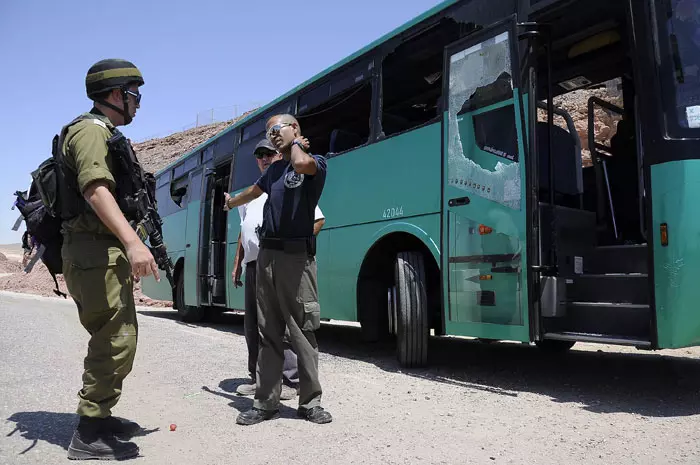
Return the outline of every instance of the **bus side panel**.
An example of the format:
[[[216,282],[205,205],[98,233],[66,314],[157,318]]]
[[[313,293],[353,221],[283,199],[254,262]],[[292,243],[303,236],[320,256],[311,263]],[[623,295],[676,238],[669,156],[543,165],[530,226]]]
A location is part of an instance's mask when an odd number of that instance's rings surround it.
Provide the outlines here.
[[[700,160],[682,160],[651,166],[653,225],[649,236],[654,256],[654,276],[658,339],[659,348],[674,348],[700,345],[700,312],[698,308],[700,301],[700,286],[698,282],[700,275],[700,214],[698,214],[698,200],[700,196]],[[661,224],[666,224],[668,233],[668,246],[661,245]]]
[[[185,231],[187,219],[187,213],[184,209],[163,218],[163,239],[167,249],[168,254],[174,264],[176,264],[178,259],[184,256],[185,252],[185,235],[182,233]],[[147,277],[142,280],[142,293],[151,299],[171,301],[173,300],[172,290],[164,272],[159,270],[161,280],[158,284],[153,277]]]
[[[238,244],[238,237],[240,230],[240,218],[237,207],[227,214],[227,225],[226,270],[227,282],[226,286],[227,308],[235,310],[244,310],[245,306],[244,295],[244,287],[235,288],[233,281],[231,277],[234,270],[234,260]],[[241,280],[244,284],[246,278],[244,270]]]
[[[141,289],[143,294],[148,297],[155,300],[168,301],[172,302],[174,298],[172,289],[164,271],[159,269],[160,282],[156,282],[153,276],[148,276],[141,279]],[[170,253],[168,250],[168,255],[174,264],[179,259],[184,256],[184,252]]]
[[[186,223],[180,231],[187,231],[184,235],[185,239],[184,287],[184,296],[185,304],[191,306],[198,306],[200,302],[199,296],[197,290],[198,272],[197,259],[199,247],[201,201],[196,200],[188,203],[186,214]]]
[[[317,259],[321,313],[323,318],[356,321],[356,287],[360,266],[366,254],[378,238],[377,233],[392,223],[418,224],[431,234],[432,240],[439,244],[439,228],[441,165],[441,123],[437,122],[381,141],[329,159],[327,179],[319,205],[327,220],[317,242]],[[431,218],[415,216],[433,214]]]
[[[441,152],[441,124],[438,122],[329,159],[326,183],[319,204],[326,218],[325,229],[438,212],[440,211]]]
[[[321,240],[322,246],[317,257],[320,300],[322,318],[346,321],[357,321],[357,282],[361,266],[367,253],[378,240],[393,232],[404,232],[415,235],[419,239],[430,249],[439,264],[436,254],[440,236],[440,213],[434,214],[400,220],[396,220],[335,229],[327,232],[327,240]]]

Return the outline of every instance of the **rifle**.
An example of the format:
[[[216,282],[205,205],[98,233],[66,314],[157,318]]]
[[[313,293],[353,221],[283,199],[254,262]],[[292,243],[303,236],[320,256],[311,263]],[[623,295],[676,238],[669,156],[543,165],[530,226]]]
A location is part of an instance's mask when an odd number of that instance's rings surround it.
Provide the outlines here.
[[[115,129],[113,136],[108,139],[107,143],[110,153],[117,155],[124,176],[129,176],[131,184],[120,197],[118,201],[131,225],[141,240],[145,243],[148,238],[150,245],[150,249],[159,268],[165,272],[170,285],[174,289],[176,285],[173,278],[174,266],[168,254],[162,236],[162,219],[157,210],[157,203],[155,195],[155,179],[152,173],[145,173],[136,157],[131,144],[121,132]]]

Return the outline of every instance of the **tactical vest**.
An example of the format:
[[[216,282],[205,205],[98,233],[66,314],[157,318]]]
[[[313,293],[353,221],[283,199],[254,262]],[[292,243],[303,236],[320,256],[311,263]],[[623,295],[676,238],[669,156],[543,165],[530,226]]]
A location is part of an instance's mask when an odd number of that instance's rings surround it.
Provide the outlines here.
[[[107,140],[108,152],[112,160],[112,174],[115,180],[115,199],[127,221],[139,221],[139,205],[134,180],[134,176],[147,180],[140,164],[136,158],[130,143],[117,129],[109,129],[112,136]],[[62,220],[69,220],[85,213],[94,213],[78,188],[77,173],[65,163],[65,155],[62,150],[68,128],[81,120],[95,118],[87,113],[78,117],[63,128],[60,136],[54,137],[53,148],[57,162],[56,171],[59,194],[58,210]],[[144,182],[155,196],[155,180],[151,182]]]

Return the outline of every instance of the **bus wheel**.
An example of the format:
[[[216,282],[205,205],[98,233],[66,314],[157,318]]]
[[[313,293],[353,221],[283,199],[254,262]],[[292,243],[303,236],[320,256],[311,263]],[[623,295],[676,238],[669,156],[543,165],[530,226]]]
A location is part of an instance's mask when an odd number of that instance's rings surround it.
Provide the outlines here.
[[[396,301],[397,317],[397,356],[401,365],[407,367],[417,367],[426,365],[429,334],[428,315],[428,305],[426,279],[423,256],[417,252],[402,252],[397,255],[395,266]]]
[[[361,326],[361,333],[363,341],[373,343],[386,341],[389,337],[388,320],[386,308],[387,304],[386,286],[379,280],[367,280],[362,283],[363,292],[360,294],[358,307],[359,319]]]
[[[563,353],[567,351],[573,347],[576,341],[567,341],[548,339],[542,339],[544,340],[535,341],[535,345],[541,350],[547,353]]]
[[[184,271],[179,274],[176,288],[177,300],[177,312],[182,322],[198,322],[202,320],[204,316],[204,309],[197,307],[189,306],[185,304],[184,293]]]

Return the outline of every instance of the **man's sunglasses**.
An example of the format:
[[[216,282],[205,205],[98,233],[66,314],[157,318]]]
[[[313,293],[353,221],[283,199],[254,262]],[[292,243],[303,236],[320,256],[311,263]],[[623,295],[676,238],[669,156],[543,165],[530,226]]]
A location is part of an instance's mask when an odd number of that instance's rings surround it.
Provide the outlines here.
[[[259,151],[255,153],[255,157],[258,159],[262,159],[266,157],[269,158],[273,157],[277,155],[277,152],[259,150]]]
[[[292,123],[279,123],[269,128],[266,134],[266,135],[269,140],[271,138],[273,134],[278,134],[281,130],[283,128],[287,126],[291,126],[294,124]]]
[[[126,90],[126,93],[135,97],[137,105],[138,103],[139,105],[142,97],[142,94],[134,92],[130,90]]]

